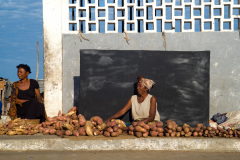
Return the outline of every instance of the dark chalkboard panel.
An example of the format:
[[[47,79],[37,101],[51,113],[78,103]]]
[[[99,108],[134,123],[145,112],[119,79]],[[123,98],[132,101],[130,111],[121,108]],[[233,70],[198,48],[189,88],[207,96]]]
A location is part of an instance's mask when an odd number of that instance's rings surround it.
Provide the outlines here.
[[[154,80],[156,83],[149,93],[153,95],[157,98],[158,110],[162,121],[169,119],[175,120],[179,124],[188,123],[192,125],[199,122],[204,123],[204,125],[208,125],[209,115],[209,74],[210,52],[206,51],[188,52],[190,51],[166,51],[126,50],[80,50],[80,97],[79,101],[80,111],[87,119],[95,115],[101,116],[105,120],[123,107],[134,93],[134,83],[136,83],[138,75],[142,75],[147,78]],[[126,114],[123,118],[124,121],[129,121],[129,114]]]

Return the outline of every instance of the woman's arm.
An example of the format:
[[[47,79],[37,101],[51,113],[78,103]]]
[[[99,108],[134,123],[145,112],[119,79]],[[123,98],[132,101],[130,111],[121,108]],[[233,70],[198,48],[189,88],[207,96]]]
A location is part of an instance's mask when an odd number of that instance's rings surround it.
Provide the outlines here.
[[[156,113],[156,98],[153,96],[152,95],[150,102],[150,104],[149,117],[144,119],[144,120],[141,121],[145,123],[146,123],[154,121],[154,120]]]
[[[17,97],[16,102],[17,104],[21,104],[28,101],[30,100],[26,100],[18,99]]]
[[[41,103],[43,102],[41,97],[39,88],[37,89],[35,89],[35,93],[38,101]]]
[[[105,121],[106,122],[110,121],[111,119],[115,119],[120,117],[124,115],[131,107],[131,97],[130,99],[124,107],[112,116]]]

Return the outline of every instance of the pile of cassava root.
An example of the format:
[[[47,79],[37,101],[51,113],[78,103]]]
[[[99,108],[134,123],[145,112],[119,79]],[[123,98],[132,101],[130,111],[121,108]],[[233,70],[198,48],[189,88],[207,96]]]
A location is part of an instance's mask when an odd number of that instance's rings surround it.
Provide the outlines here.
[[[102,119],[98,116],[95,116],[89,119],[91,120],[86,120],[84,116],[80,114],[77,116],[75,110],[63,115],[60,112],[58,116],[50,118],[47,118],[46,122],[37,125],[27,124],[25,120],[21,119],[16,119],[6,123],[4,125],[0,125],[0,135],[33,135],[37,133],[41,133],[45,135],[57,135],[62,137],[67,136],[95,136],[102,135],[106,137],[116,137],[122,134],[126,134],[138,137],[138,138],[151,136],[152,137],[210,137],[225,137],[229,138],[236,137],[240,137],[240,129],[235,129],[233,128],[229,129],[215,128],[203,126],[202,122],[195,125],[195,127],[191,127],[185,123],[181,126],[178,126],[175,121],[169,120],[165,121],[165,123],[159,122],[151,122],[147,124],[140,121],[138,122],[133,122],[128,128],[122,120],[116,119],[112,119],[110,122],[104,123]]]

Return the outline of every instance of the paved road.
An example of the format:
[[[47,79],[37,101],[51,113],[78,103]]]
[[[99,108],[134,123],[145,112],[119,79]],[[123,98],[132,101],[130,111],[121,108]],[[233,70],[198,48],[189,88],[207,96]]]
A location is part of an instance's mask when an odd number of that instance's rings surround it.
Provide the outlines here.
[[[71,159],[78,160],[114,160],[141,160],[139,159],[148,160],[148,159],[155,160],[240,160],[240,153],[236,153],[208,152],[183,152],[175,151],[177,152],[169,151],[88,151],[72,151],[74,152],[65,151],[59,152],[61,151],[49,151],[33,152],[30,151],[26,152],[0,152],[0,160],[73,160]]]

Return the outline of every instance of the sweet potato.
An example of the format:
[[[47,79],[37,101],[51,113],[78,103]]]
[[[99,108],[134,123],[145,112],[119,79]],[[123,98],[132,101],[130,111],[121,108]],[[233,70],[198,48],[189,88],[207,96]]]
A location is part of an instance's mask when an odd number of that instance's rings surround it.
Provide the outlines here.
[[[79,124],[79,121],[77,120],[72,120],[72,124],[77,125],[75,124]]]
[[[131,131],[134,131],[135,127],[134,129],[133,125],[131,125],[127,128]]]
[[[110,121],[112,122],[107,122],[106,126],[109,127],[113,127],[117,125],[117,122],[115,121]]]
[[[7,135],[16,135],[18,133],[15,131],[9,131],[8,130]]]
[[[157,129],[157,127],[155,126],[153,126],[149,129],[152,131],[156,131]]]
[[[56,122],[55,127],[56,130],[60,130],[62,126],[62,122],[61,121],[57,121],[59,122]]]
[[[167,137],[170,137],[170,133],[165,133],[166,138]]]
[[[149,125],[144,123],[144,124],[141,126],[147,130],[151,129],[150,128]]]
[[[49,134],[54,135],[56,133],[56,129],[50,129],[49,132]]]
[[[118,131],[119,127],[117,125],[113,127],[113,131],[116,132]]]
[[[57,120],[62,121],[66,121],[68,118],[69,117],[59,116],[58,115]]]
[[[161,122],[156,122],[156,126],[159,127],[163,127],[163,123]]]
[[[212,129],[212,127],[207,127],[207,130],[211,131]]]
[[[147,132],[145,128],[143,128],[140,126],[136,126],[135,129],[137,132],[143,132],[143,133]]]
[[[86,121],[85,128],[86,126],[93,127],[94,126],[92,122],[90,121]]]
[[[79,121],[79,125],[82,126],[84,126],[86,124],[86,120],[84,116],[81,114],[79,114],[78,117]]]
[[[186,134],[185,132],[185,137],[190,137],[192,134],[192,132],[187,132]]]
[[[57,117],[48,117],[47,116],[46,121],[53,121],[57,120]]]
[[[132,123],[133,127],[136,127],[138,124],[139,123],[135,121],[133,122]]]
[[[194,128],[191,127],[189,128],[191,133],[192,132],[194,131]]]
[[[188,128],[184,128],[184,132],[186,133],[190,132],[190,129]]]
[[[172,132],[174,131],[170,129],[169,128],[167,132],[170,134],[174,133]]]
[[[103,122],[102,118],[99,117],[99,116],[95,116],[91,118],[90,121],[95,122],[96,122],[97,125],[101,125]]]
[[[122,124],[118,124],[118,126],[120,129],[124,127],[123,126]]]
[[[50,131],[47,127],[43,132],[44,135],[46,135],[50,133]]]
[[[72,116],[73,121],[74,120],[78,120],[78,116],[75,114],[73,115]]]
[[[119,136],[119,132],[112,132],[111,135],[112,137],[116,137]]]
[[[198,123],[197,125],[196,123],[196,127],[201,128],[203,127],[203,124],[202,123]]]
[[[231,130],[228,131],[230,135],[233,135],[233,131]]]
[[[134,135],[134,132],[129,130],[128,133],[130,135]]]
[[[194,129],[195,132],[200,132],[201,130],[201,128],[199,127],[197,127],[195,128]]]
[[[104,136],[106,137],[110,137],[111,134],[107,131],[104,131]]]
[[[137,123],[137,126],[143,127],[145,124],[144,122],[140,121]]]
[[[163,137],[165,135],[163,134],[165,133],[162,132],[158,133],[159,138],[160,137]]]
[[[176,137],[180,137],[181,136],[181,132],[176,132]]]
[[[65,135],[70,136],[73,134],[71,130],[66,130],[65,133]]]
[[[99,130],[95,128],[93,131],[93,135],[95,136],[100,135],[100,131]]]
[[[164,129],[162,128],[157,128],[157,130],[156,131],[160,133],[164,132]]]
[[[158,133],[159,132],[154,131],[150,131],[150,135],[153,137],[157,137]]]
[[[122,127],[126,127],[126,126],[125,122],[119,119],[113,119],[110,121],[116,121],[119,126],[121,123]]]
[[[97,126],[98,130],[102,131],[103,130],[106,128],[106,123],[102,123],[102,124]]]
[[[28,135],[28,130],[27,132],[26,130],[22,132],[24,136],[25,135]]]
[[[170,135],[171,137],[175,137],[176,136],[176,132],[172,132]]]
[[[181,136],[184,136],[185,134],[184,130],[183,132],[182,130],[180,133]]]
[[[107,131],[110,133],[114,132],[113,128],[111,127],[109,127],[108,126]]]
[[[86,128],[86,134],[89,136],[93,136],[93,132],[91,127],[89,126],[84,127]]]
[[[190,126],[188,124],[184,123],[183,126],[183,128],[190,128]]]
[[[173,127],[174,127],[172,123],[169,123],[165,126],[169,129],[173,129]]]
[[[150,128],[151,130],[151,128],[156,127],[156,123],[153,123],[149,122],[148,124]]]
[[[119,135],[123,133],[124,132],[120,129],[119,128],[117,132],[119,132]]]
[[[199,135],[198,132],[194,131],[196,132],[193,132],[193,136],[196,137]]]
[[[65,123],[61,126],[66,130],[70,130],[73,131],[74,129],[75,128],[71,125],[67,123]]]
[[[84,127],[80,127],[78,131],[79,131],[79,135],[82,136],[86,136],[86,129]]]
[[[144,137],[148,137],[149,133],[148,131],[144,133],[142,133],[143,138]]]
[[[69,117],[73,115],[74,114],[76,114],[76,111],[69,111],[68,113],[63,116],[68,117]]]
[[[135,132],[135,136],[139,138],[142,137],[142,132]]]
[[[34,135],[34,131],[32,130],[33,131],[28,131],[28,134],[26,135]]]
[[[72,133],[74,134],[72,135],[79,137],[79,132],[76,130],[75,129]]]
[[[182,131],[182,127],[177,127],[177,129],[175,129],[179,132]]]

